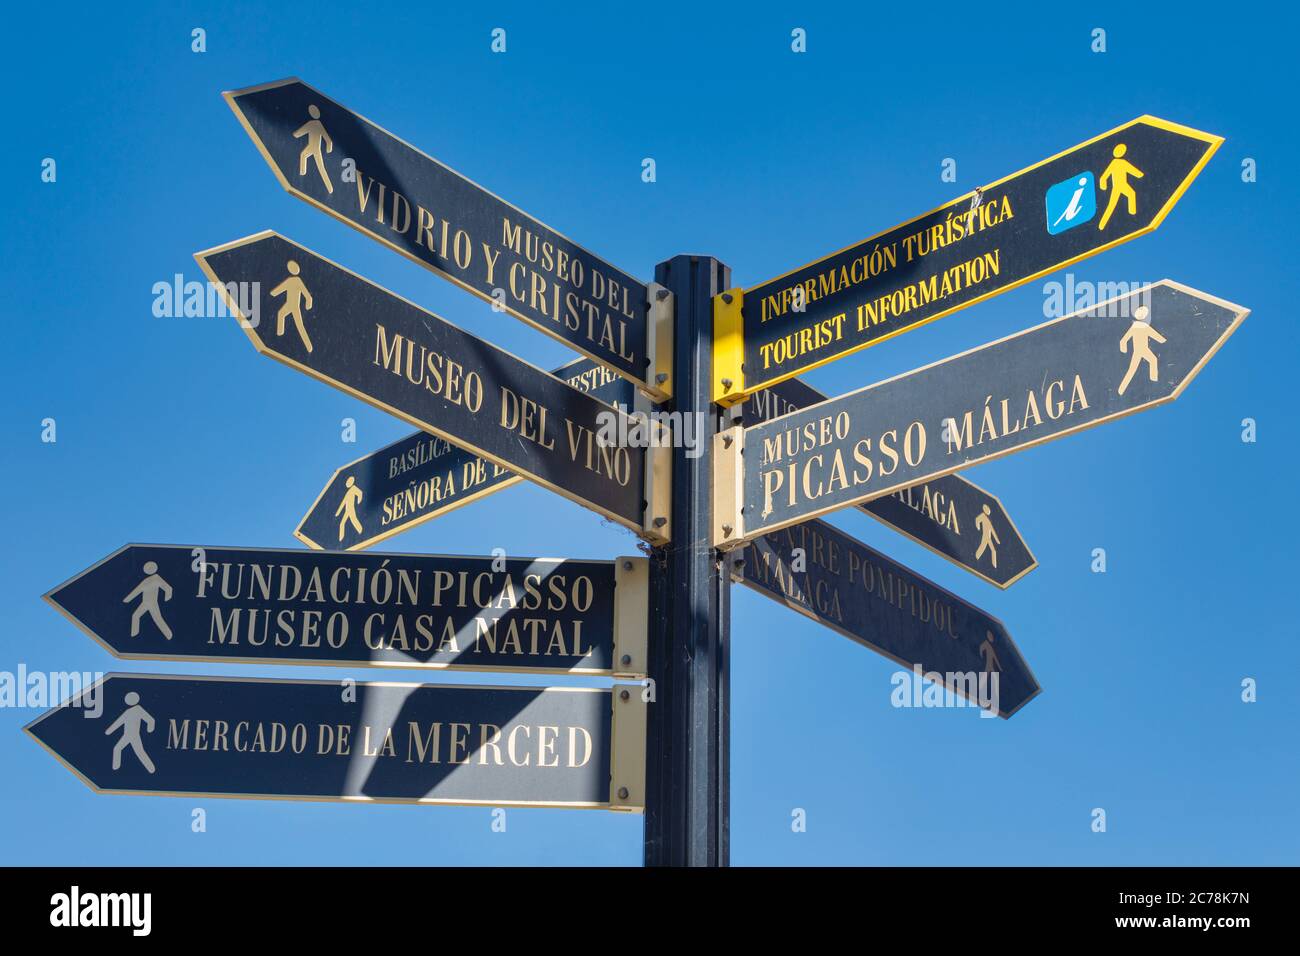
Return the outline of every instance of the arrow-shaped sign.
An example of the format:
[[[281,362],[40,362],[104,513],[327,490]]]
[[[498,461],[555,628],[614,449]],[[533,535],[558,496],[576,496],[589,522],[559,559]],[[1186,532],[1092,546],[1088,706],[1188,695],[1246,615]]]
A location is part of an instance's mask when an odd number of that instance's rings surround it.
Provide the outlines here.
[[[1249,313],[1246,309],[1167,280],[937,363],[749,428],[734,427],[715,437],[715,546],[724,547],[834,510],[864,502],[934,478],[1175,399]]]
[[[167,545],[127,545],[48,593],[45,599],[118,658],[319,665],[349,665],[639,676],[646,674],[647,566],[643,557],[605,561],[306,551]]]
[[[421,431],[336,469],[294,533],[300,541],[315,549],[364,550],[392,536],[522,481],[520,476],[446,440]],[[588,358],[579,358],[550,374],[606,403],[630,410],[636,401],[635,387]]]
[[[619,689],[467,686],[193,677],[112,673],[24,729],[97,793],[406,803],[578,807],[640,811],[644,805],[645,709],[638,686],[623,694]]]
[[[998,587],[1005,589],[1035,568],[1038,563],[999,498],[960,476],[953,473],[859,504],[861,511],[947,560]],[[798,379],[788,379],[756,394],[745,405],[744,420],[747,425],[755,425],[827,400],[825,395]]]
[[[765,387],[951,313],[1157,228],[1216,150],[1223,138],[1145,115],[876,236],[752,288],[731,290],[715,299],[714,398],[730,405]]]
[[[671,300],[663,289],[651,288],[599,258],[547,226],[299,80],[292,78],[223,94],[283,187],[291,193],[628,378],[661,400],[671,393],[670,368],[656,365],[656,354],[671,363],[671,339],[655,341],[655,335],[671,335]]]
[[[906,691],[910,703],[918,707],[922,680],[948,689],[989,712],[1008,718],[1041,691],[1038,683],[1001,622],[921,576],[822,521],[811,521],[761,536],[745,549],[740,578],[746,585],[913,670],[913,675],[896,691]]]
[[[195,255],[197,260],[259,351],[399,417],[415,426],[529,478],[660,543],[669,538],[666,504],[649,493],[656,487],[666,491],[672,450],[650,430],[622,425],[624,413],[269,230]],[[635,435],[646,439],[639,444],[613,439]]]

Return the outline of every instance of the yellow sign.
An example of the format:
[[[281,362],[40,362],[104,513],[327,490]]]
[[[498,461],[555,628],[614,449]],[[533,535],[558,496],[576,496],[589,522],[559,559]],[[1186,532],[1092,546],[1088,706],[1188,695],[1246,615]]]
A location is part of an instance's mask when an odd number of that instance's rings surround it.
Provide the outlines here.
[[[1146,115],[843,250],[751,288],[729,290],[714,299],[714,401],[732,405],[759,390],[949,314],[1155,229],[1222,143],[1223,138]]]

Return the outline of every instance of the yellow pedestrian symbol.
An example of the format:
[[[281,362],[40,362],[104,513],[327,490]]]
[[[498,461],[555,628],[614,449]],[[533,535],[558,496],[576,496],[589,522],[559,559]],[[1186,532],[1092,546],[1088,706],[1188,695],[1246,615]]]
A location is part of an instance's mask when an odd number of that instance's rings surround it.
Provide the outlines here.
[[[1117,393],[1122,396],[1131,382],[1141,362],[1146,362],[1149,380],[1154,383],[1158,381],[1158,358],[1151,348],[1151,341],[1164,344],[1167,340],[1150,325],[1150,308],[1143,304],[1134,310],[1134,321],[1121,340],[1119,348],[1122,354],[1128,353],[1130,344],[1132,348],[1130,363]]]
[[[307,351],[312,352],[313,346],[305,328],[302,309],[310,310],[313,306],[313,299],[304,282],[299,276],[300,266],[293,260],[288,260],[287,265],[288,276],[269,293],[273,297],[283,294],[286,300],[277,313],[277,336],[284,336],[286,318],[292,316],[299,334]]]
[[[149,734],[155,730],[155,719],[140,704],[139,693],[132,691],[126,694],[124,698],[127,708],[105,731],[105,735],[110,735],[121,728],[123,734],[114,746],[112,754],[112,770],[120,770],[122,751],[129,745],[147,772],[151,774],[155,773],[155,766],[146,752],[141,735],[141,724],[145,725]]]
[[[990,516],[991,510],[989,504],[983,504],[982,513],[975,518],[974,525],[981,533],[981,540],[975,556],[977,562],[987,549],[993,569],[997,569],[997,554],[996,545],[1000,543],[1000,539],[997,535]]]
[[[362,527],[356,512],[356,507],[361,501],[363,497],[362,490],[356,485],[354,476],[349,476],[346,480],[346,489],[339,507],[336,511],[335,517],[341,516],[339,527],[339,541],[343,542],[346,525],[350,523],[354,527],[357,534],[362,534]]]
[[[1103,172],[1099,180],[1099,188],[1107,191],[1109,182],[1110,196],[1104,213],[1099,223],[1099,230],[1105,229],[1122,196],[1126,201],[1128,215],[1132,216],[1136,214],[1136,193],[1129,180],[1130,176],[1136,179],[1144,178],[1143,172],[1124,158],[1127,151],[1126,144],[1120,143],[1114,147],[1112,160]]]
[[[162,616],[159,603],[160,593],[163,601],[169,601],[172,596],[172,587],[157,573],[158,567],[154,561],[148,561],[143,566],[146,577],[123,598],[123,603],[129,603],[138,597],[141,601],[132,614],[130,636],[135,637],[139,636],[141,618],[147,613],[165,638],[171,641],[173,634]]]
[[[332,152],[333,142],[319,119],[321,113],[314,103],[307,108],[311,119],[292,134],[294,138],[307,137],[307,142],[300,154],[299,175],[304,176],[307,172],[308,160],[313,158],[320,176],[328,192],[332,194],[333,188],[325,167],[322,152],[322,144],[325,152]]]

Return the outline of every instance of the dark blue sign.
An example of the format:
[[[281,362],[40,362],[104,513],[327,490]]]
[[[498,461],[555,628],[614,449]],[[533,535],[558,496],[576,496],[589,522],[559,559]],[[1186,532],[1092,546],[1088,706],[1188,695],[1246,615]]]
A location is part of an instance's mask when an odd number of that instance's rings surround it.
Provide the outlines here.
[[[191,677],[115,673],[29,724],[27,732],[98,792],[140,794],[395,802],[611,808],[637,810],[643,806],[644,736],[631,733],[644,718],[639,688],[625,697],[615,689],[498,687]]]
[[[743,537],[747,538],[927,482],[939,476],[1174,400],[1246,316],[1246,309],[1165,279],[1155,284],[926,367],[748,428],[744,430]]]
[[[521,481],[518,475],[448,441],[421,431],[337,469],[294,533],[297,538],[312,548],[359,550]],[[608,404],[631,410],[635,399],[635,386],[589,359],[581,358],[552,372],[554,376]]]
[[[202,269],[220,291],[259,351],[393,414],[423,430],[525,476],[652,539],[663,540],[653,520],[646,522],[647,445],[618,441],[620,414],[603,402],[275,233],[266,232],[195,255]]]
[[[822,521],[814,520],[765,535],[745,548],[742,579],[746,585],[911,669],[917,681],[948,689],[991,713],[1008,718],[1042,690],[1001,622],[925,578]]]
[[[860,504],[860,510],[962,568],[999,587],[1007,588],[1038,565],[1035,558],[999,499],[958,474],[939,477]],[[825,395],[798,379],[787,379],[754,395],[744,406],[745,425],[758,424],[827,400]]]

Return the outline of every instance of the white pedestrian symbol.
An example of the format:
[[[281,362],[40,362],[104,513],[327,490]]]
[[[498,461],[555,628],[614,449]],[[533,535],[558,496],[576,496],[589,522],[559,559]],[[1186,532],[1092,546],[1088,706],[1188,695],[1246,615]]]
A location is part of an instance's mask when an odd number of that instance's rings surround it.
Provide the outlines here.
[[[172,587],[157,573],[158,567],[154,561],[147,561],[143,567],[146,577],[129,593],[123,599],[123,603],[128,603],[139,596],[140,602],[132,614],[130,636],[136,638],[139,634],[141,617],[147,612],[158,629],[167,640],[172,640],[173,633],[162,616],[159,604],[160,592],[163,600],[169,601],[172,596]]]
[[[977,561],[981,558],[985,551],[988,550],[993,569],[997,569],[997,554],[996,545],[1001,543],[995,531],[990,517],[991,511],[989,504],[983,504],[982,513],[975,518],[974,525],[981,533],[981,540],[975,556]]]
[[[121,768],[121,752],[129,745],[147,772],[151,774],[155,773],[155,766],[145,750],[141,735],[141,726],[146,724],[148,734],[155,730],[155,719],[139,704],[140,698],[138,693],[131,691],[125,695],[124,700],[128,707],[105,731],[105,735],[110,735],[120,728],[123,734],[114,746],[112,758],[112,768],[115,772]]]

